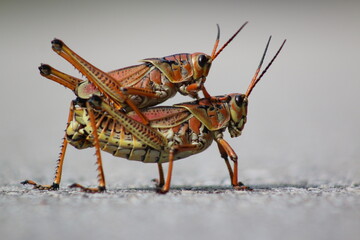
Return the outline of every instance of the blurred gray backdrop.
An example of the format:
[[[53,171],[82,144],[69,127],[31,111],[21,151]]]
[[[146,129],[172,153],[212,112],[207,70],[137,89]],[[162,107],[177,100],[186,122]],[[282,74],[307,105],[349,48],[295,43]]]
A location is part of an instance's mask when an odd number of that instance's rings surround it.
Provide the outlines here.
[[[359,182],[360,178],[360,116],[358,92],[360,88],[358,68],[360,49],[360,4],[356,1],[151,1],[1,1],[0,14],[0,50],[2,92],[0,102],[2,111],[0,120],[1,132],[1,158],[0,179],[2,183],[15,183],[24,178],[34,178],[46,182],[51,182],[55,164],[58,155],[70,101],[74,98],[73,92],[40,76],[37,68],[40,63],[47,63],[65,72],[79,76],[76,70],[51,50],[50,41],[55,37],[61,39],[83,57],[105,71],[136,64],[138,60],[149,57],[159,57],[182,52],[211,52],[216,35],[216,22],[221,26],[221,43],[225,42],[242,23],[249,21],[248,25],[214,62],[206,84],[210,93],[214,95],[245,91],[257,66],[269,35],[274,36],[268,55],[268,61],[284,39],[288,41],[279,57],[253,92],[250,100],[248,122],[241,137],[234,139],[226,138],[239,155],[241,180],[249,184],[296,182],[320,183],[324,182],[343,183]],[[173,184],[190,184],[197,181],[228,181],[225,167],[214,144],[209,150],[201,154],[176,162]],[[116,159],[104,152],[104,163],[108,184],[134,183],[140,178],[156,175],[156,166]],[[70,147],[65,161],[64,182],[79,179],[95,184],[93,149],[77,151]],[[163,104],[169,105],[191,99],[178,96]]]
[[[44,183],[51,183],[63,135],[70,101],[74,98],[73,93],[63,87],[40,76],[37,67],[42,63],[47,63],[62,71],[79,76],[73,67],[51,50],[51,40],[55,37],[61,39],[79,54],[99,68],[108,71],[135,64],[142,58],[160,57],[176,53],[201,51],[210,54],[216,37],[216,23],[221,27],[221,45],[246,21],[250,22],[238,36],[221,54],[214,62],[206,83],[208,91],[214,95],[245,91],[259,62],[269,35],[273,36],[266,63],[276,51],[284,39],[288,40],[283,50],[266,75],[252,93],[249,106],[248,122],[241,137],[232,140],[227,133],[226,138],[239,155],[239,179],[249,185],[289,184],[316,185],[355,185],[360,183],[360,110],[359,106],[360,2],[355,0],[329,1],[283,1],[279,0],[267,1],[260,0],[244,1],[211,0],[205,1],[86,1],[62,0],[2,1],[0,3],[0,55],[1,85],[0,104],[2,112],[0,119],[1,132],[0,179],[1,185],[15,185],[25,179],[32,179]],[[173,175],[173,185],[224,185],[229,184],[226,168],[214,144],[206,152],[176,162]],[[104,166],[108,188],[151,186],[151,179],[157,176],[157,166],[115,158],[103,152]],[[62,188],[75,181],[87,185],[96,185],[95,159],[93,149],[78,151],[69,146],[65,161]],[[191,100],[186,97],[178,96],[163,104],[168,105]]]

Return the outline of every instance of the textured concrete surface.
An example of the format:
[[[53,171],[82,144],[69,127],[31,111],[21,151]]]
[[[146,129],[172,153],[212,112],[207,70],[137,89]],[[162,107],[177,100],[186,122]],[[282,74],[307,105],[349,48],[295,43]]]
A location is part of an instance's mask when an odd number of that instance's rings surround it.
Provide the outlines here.
[[[119,188],[109,189],[105,194],[88,194],[67,190],[62,190],[54,192],[43,192],[35,191],[16,186],[4,186],[0,188],[0,230],[2,239],[90,239],[235,239],[358,239],[359,233],[360,186],[281,186],[268,185],[264,186],[254,186],[255,190],[251,192],[237,192],[223,186],[197,187],[176,187],[167,195],[156,195],[151,188]]]
[[[219,0],[181,1],[155,0],[151,1],[83,0],[22,0],[16,1],[0,1],[0,54],[1,84],[0,105],[0,240],[85,239],[266,239],[314,239],[319,240],[360,239],[360,198],[359,194],[360,174],[360,110],[359,106],[360,4],[359,0],[246,1]],[[268,38],[272,34],[267,63],[285,38],[288,40],[281,54],[252,93],[249,105],[248,121],[241,137],[232,140],[226,132],[225,138],[239,155],[239,180],[255,188],[254,192],[235,192],[230,189],[226,168],[215,145],[203,153],[174,163],[173,190],[165,196],[154,194],[151,179],[157,176],[156,166],[117,159],[107,154],[102,155],[108,190],[105,194],[87,194],[67,189],[68,185],[76,182],[89,186],[96,186],[93,149],[78,151],[69,146],[65,160],[61,190],[56,192],[43,192],[19,185],[20,180],[31,179],[43,184],[51,183],[70,103],[74,96],[72,92],[40,76],[37,67],[44,62],[64,72],[80,77],[76,70],[51,50],[50,41],[55,37],[63,40],[67,45],[96,66],[106,71],[136,64],[139,59],[164,56],[184,52],[211,52],[216,35],[216,22],[221,26],[221,45],[246,21],[250,22],[239,35],[214,61],[206,82],[207,90],[214,95],[245,91],[258,64]],[[169,105],[190,100],[188,97],[178,96],[163,104]]]

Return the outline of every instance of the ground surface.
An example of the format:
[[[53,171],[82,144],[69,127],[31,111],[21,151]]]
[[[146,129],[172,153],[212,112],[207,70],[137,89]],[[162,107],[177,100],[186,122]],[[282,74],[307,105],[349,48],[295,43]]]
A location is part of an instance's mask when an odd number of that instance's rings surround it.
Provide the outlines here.
[[[113,188],[102,194],[88,194],[64,188],[58,191],[44,192],[16,185],[0,186],[0,230],[2,239],[88,239],[166,239],[279,239],[357,239],[360,234],[360,188],[357,184],[350,186],[342,186],[270,185],[254,186],[254,192],[238,192],[224,186],[194,187],[186,187],[174,186],[170,193],[163,195],[156,194],[151,187],[137,188]]]

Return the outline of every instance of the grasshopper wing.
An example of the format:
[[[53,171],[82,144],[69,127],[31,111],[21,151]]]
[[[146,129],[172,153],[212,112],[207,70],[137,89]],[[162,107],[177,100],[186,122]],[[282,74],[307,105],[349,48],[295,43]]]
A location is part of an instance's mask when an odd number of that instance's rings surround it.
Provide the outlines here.
[[[149,121],[150,126],[154,128],[167,128],[176,126],[189,119],[193,115],[186,108],[178,107],[152,107],[141,112],[146,116],[146,117]],[[131,112],[127,115],[135,120],[140,121],[142,121],[141,120],[137,114],[133,112]]]
[[[151,67],[146,64],[138,64],[140,65],[135,65],[115,70],[107,73],[116,80],[121,86],[125,87],[129,87],[133,86],[142,80],[142,79],[151,69]]]

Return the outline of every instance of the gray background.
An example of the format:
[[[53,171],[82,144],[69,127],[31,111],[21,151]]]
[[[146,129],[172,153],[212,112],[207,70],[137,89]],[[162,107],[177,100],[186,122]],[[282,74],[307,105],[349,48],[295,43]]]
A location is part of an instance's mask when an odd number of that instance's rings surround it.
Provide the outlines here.
[[[0,1],[0,60],[2,91],[0,95],[1,116],[0,195],[0,230],[2,239],[74,239],[82,237],[93,239],[104,237],[156,239],[161,237],[217,239],[225,237],[260,239],[355,239],[359,233],[360,133],[360,115],[358,95],[360,84],[358,69],[360,50],[360,5],[357,1],[112,1]],[[232,140],[227,133],[226,138],[239,155],[240,180],[256,189],[251,193],[234,192],[227,188],[229,184],[226,168],[214,145],[204,153],[176,162],[173,177],[174,190],[166,196],[159,196],[153,193],[151,179],[157,176],[156,165],[145,164],[117,159],[108,154],[102,154],[109,193],[90,195],[67,190],[66,186],[76,181],[86,185],[96,185],[93,149],[80,151],[69,146],[64,167],[62,191],[43,193],[18,186],[23,179],[31,179],[44,183],[51,183],[70,103],[73,98],[72,92],[40,76],[37,69],[40,63],[47,63],[65,72],[79,76],[71,66],[51,50],[50,41],[55,37],[60,38],[84,58],[105,71],[136,64],[138,60],[149,57],[161,57],[175,53],[200,51],[210,54],[216,35],[216,22],[221,26],[221,45],[246,21],[250,21],[248,25],[214,62],[206,84],[208,91],[214,95],[245,91],[257,66],[269,35],[273,36],[268,56],[272,56],[285,38],[289,39],[282,52],[267,74],[251,94],[248,122],[241,137]],[[169,105],[190,99],[178,96],[165,103]]]

